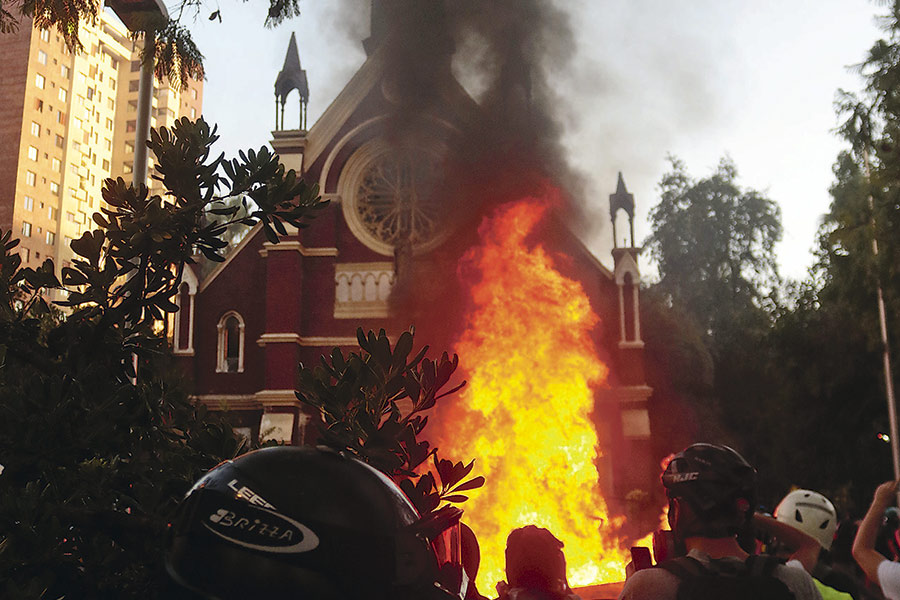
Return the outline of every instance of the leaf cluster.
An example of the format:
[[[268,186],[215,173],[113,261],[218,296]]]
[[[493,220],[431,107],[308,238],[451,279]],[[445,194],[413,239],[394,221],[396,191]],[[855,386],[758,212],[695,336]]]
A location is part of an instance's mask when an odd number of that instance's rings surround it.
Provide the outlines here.
[[[226,162],[223,156],[209,160],[210,149],[218,135],[202,118],[194,123],[182,117],[169,129],[152,130],[148,145],[158,159],[154,177],[167,188],[167,196],[151,195],[144,185],[136,187],[119,178],[105,180],[102,192],[105,205],[92,218],[98,226],[70,244],[78,258],[62,270],[61,282],[56,280],[49,264],[34,272],[25,269],[24,278],[31,289],[64,288],[68,298],[58,304],[69,307],[85,307],[86,314],[99,314],[123,327],[151,323],[178,309],[174,303],[185,265],[194,264],[198,253],[210,261],[223,261],[224,235],[231,226],[261,224],[271,241],[287,232],[287,226],[306,227],[312,217],[328,203],[320,201],[316,185],[308,186],[291,170],[286,172],[276,156],[266,148],[241,154],[241,158]],[[247,202],[225,206],[225,198],[242,194],[256,203],[252,208]]]
[[[10,231],[0,233],[0,476],[0,598],[164,598],[161,557],[168,523],[178,501],[202,472],[246,449],[227,422],[192,404],[164,340],[155,327],[177,307],[173,301],[186,265],[195,261],[196,253],[221,261],[222,239],[228,228],[265,222],[277,232],[305,225],[322,205],[315,191],[279,165],[276,157],[266,150],[248,153],[231,162],[209,158],[216,131],[203,122],[178,121],[171,130],[154,131],[149,144],[156,156],[156,175],[167,189],[165,198],[119,180],[106,180],[103,189],[104,207],[93,218],[98,227],[71,243],[77,259],[58,276],[50,260],[35,269],[23,267]],[[256,200],[253,206],[240,202],[220,211],[223,199],[239,193]],[[47,290],[64,293],[65,314],[48,301]]]
[[[467,464],[438,459],[436,449],[420,437],[428,422],[427,412],[442,398],[461,390],[465,381],[444,391],[458,365],[458,357],[443,353],[437,361],[427,358],[427,345],[413,355],[414,331],[402,332],[393,347],[384,329],[376,333],[359,329],[357,335],[360,351],[346,354],[336,347],[330,357],[322,357],[321,364],[311,368],[300,366],[298,398],[322,415],[321,435],[323,443],[335,448],[348,451],[400,481],[400,486],[422,513],[433,512],[441,502],[463,502],[468,498],[460,493],[481,487],[485,481],[481,476],[463,481],[472,469],[474,461]],[[419,474],[430,455],[433,459],[434,471]]]

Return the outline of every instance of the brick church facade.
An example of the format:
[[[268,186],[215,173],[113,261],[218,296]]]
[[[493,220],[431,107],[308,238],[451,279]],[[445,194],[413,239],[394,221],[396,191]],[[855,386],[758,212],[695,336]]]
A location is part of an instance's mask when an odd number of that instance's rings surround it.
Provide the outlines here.
[[[368,58],[322,116],[307,131],[305,122],[306,84],[293,37],[276,88],[276,127],[271,144],[285,166],[295,170],[332,202],[307,229],[292,231],[277,244],[268,243],[259,228],[251,230],[220,264],[200,277],[197,271],[187,272],[178,297],[179,310],[172,328],[174,350],[193,383],[196,400],[215,410],[227,410],[236,428],[246,435],[302,444],[311,440],[314,418],[295,396],[299,363],[314,365],[336,345],[348,351],[356,349],[356,328],[394,331],[390,298],[398,273],[397,227],[390,220],[391,208],[427,170],[417,159],[439,154],[458,122],[479,108],[454,79],[443,86],[437,108],[416,117],[413,148],[399,149],[385,137],[385,123],[392,110],[390,85],[386,85],[384,48],[367,41]],[[608,325],[598,344],[608,358],[615,380],[597,400],[597,421],[610,465],[611,485],[620,495],[641,485],[655,470],[651,456],[647,404],[652,392],[645,381],[638,301],[638,248],[632,246],[613,250],[614,270],[609,270],[570,232],[560,242],[562,250],[572,258],[595,310]],[[442,233],[430,227],[428,207],[422,207],[423,219],[407,221],[402,236],[413,244],[416,255],[426,255],[440,248]],[[296,88],[301,100],[301,130],[283,130],[283,113],[287,94]],[[612,221],[622,208],[633,218],[633,202],[620,177],[617,193],[611,196]]]

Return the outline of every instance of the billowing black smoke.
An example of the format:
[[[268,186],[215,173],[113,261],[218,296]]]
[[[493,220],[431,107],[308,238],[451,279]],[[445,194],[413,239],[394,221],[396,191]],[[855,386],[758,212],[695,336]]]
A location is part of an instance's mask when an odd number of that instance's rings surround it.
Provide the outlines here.
[[[379,52],[385,61],[384,90],[390,106],[383,136],[401,147],[417,132],[423,113],[438,114],[452,122],[454,133],[445,141],[448,149],[431,195],[445,209],[444,217],[455,233],[435,251],[413,258],[411,249],[398,244],[396,256],[398,277],[393,300],[399,326],[416,325],[428,342],[448,347],[460,330],[465,301],[462,292],[451,285],[459,258],[475,242],[478,223],[495,207],[512,200],[539,194],[548,183],[562,190],[565,203],[555,212],[569,223],[586,223],[578,208],[582,179],[568,166],[560,140],[562,128],[553,111],[560,104],[549,81],[554,70],[564,69],[574,53],[574,38],[568,16],[548,0],[373,0],[369,7],[353,4],[355,10],[369,8],[371,16],[370,36],[363,42],[368,54]],[[436,320],[433,307],[441,305],[440,318]]]

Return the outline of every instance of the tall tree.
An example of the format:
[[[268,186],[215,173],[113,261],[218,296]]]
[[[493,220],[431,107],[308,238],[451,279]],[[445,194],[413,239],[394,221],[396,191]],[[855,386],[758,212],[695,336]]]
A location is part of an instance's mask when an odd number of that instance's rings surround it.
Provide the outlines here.
[[[658,267],[660,281],[654,286],[672,302],[683,306],[702,328],[715,338],[729,330],[735,322],[757,314],[763,308],[779,282],[774,247],[782,232],[779,207],[761,192],[741,188],[737,183],[737,169],[729,159],[723,158],[712,176],[697,180],[690,177],[683,162],[671,157],[671,169],[660,182],[661,200],[650,212],[652,232],[645,243]]]

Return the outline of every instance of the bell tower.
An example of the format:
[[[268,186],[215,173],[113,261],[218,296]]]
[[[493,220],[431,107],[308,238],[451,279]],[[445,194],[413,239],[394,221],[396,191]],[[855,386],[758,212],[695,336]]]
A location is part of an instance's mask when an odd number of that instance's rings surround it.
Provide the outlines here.
[[[616,487],[623,498],[630,490],[643,488],[656,477],[650,444],[651,433],[648,403],[653,390],[647,385],[644,360],[644,343],[641,337],[640,306],[639,299],[640,275],[638,267],[638,257],[642,249],[634,244],[634,216],[635,204],[633,195],[627,191],[623,177],[620,171],[615,192],[610,195],[610,212],[614,243],[612,252],[614,260],[613,274],[618,293],[618,325],[619,333],[615,351],[616,373],[619,380],[615,392],[619,416],[621,458],[616,467]],[[627,214],[629,238],[622,240],[621,248],[617,239],[617,218],[623,210]]]
[[[619,327],[620,331],[619,348],[643,348],[640,331],[639,290],[640,274],[637,263],[637,258],[642,249],[634,245],[634,196],[627,191],[622,174],[619,172],[616,192],[610,195],[610,214],[612,225],[614,247],[613,251],[615,280],[618,287]],[[624,211],[628,217],[630,240],[623,240],[623,247],[618,247],[616,223],[619,211]]]
[[[301,66],[295,34],[292,31],[283,66],[276,79],[274,87],[275,97],[275,128],[271,145],[287,169],[294,169],[298,174],[302,174],[304,168],[303,157],[307,142],[307,109],[309,97],[309,89],[306,71]],[[299,111],[299,123],[297,129],[285,130],[284,125],[285,106],[289,95],[294,90],[298,91]]]
[[[298,129],[305,131],[307,127],[307,108],[309,97],[309,91],[306,71],[301,67],[295,34],[292,32],[283,66],[277,77],[275,84],[276,116],[275,131],[284,130],[284,112],[286,100],[291,91],[297,90],[299,98],[299,112],[300,120]]]

